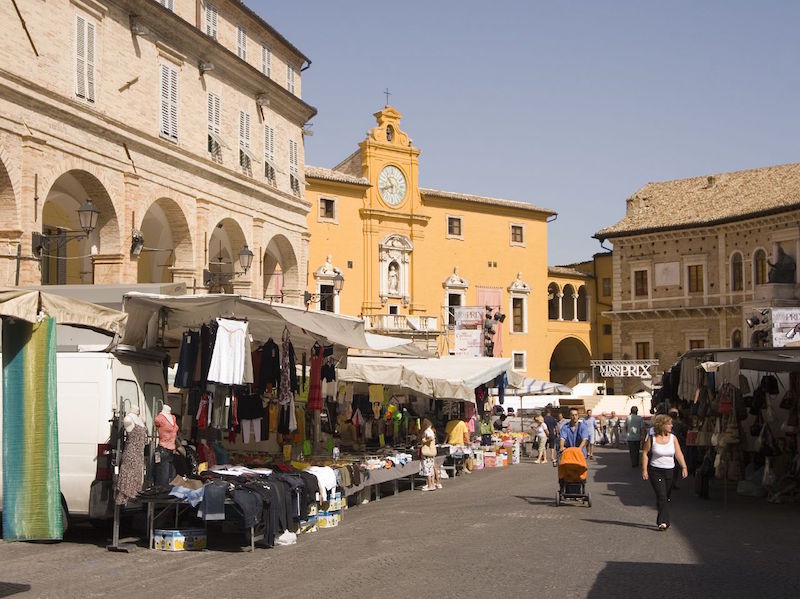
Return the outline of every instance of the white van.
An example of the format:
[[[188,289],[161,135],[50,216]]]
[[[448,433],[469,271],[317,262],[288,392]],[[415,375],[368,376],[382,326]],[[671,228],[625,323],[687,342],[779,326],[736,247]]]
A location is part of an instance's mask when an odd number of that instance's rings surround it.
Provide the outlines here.
[[[57,357],[57,406],[61,497],[65,531],[69,516],[87,516],[95,521],[113,518],[113,494],[112,483],[117,446],[117,439],[121,424],[119,417],[133,406],[138,406],[149,431],[152,431],[153,409],[158,411],[166,397],[164,376],[159,353],[118,346],[113,352],[58,352]],[[0,430],[2,430],[2,385],[0,385]],[[0,511],[2,508],[2,483],[0,479]],[[2,455],[0,455],[0,473],[2,470]]]

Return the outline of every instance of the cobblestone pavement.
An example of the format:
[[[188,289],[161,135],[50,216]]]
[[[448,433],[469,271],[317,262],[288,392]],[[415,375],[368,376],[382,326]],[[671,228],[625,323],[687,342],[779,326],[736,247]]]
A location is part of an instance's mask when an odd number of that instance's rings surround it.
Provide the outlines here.
[[[653,492],[628,462],[627,450],[599,449],[590,473],[591,508],[574,505],[555,507],[556,471],[550,466],[527,463],[502,469],[486,470],[444,481],[444,489],[430,493],[408,491],[347,510],[339,527],[301,536],[297,545],[242,552],[229,534],[227,543],[211,537],[211,551],[169,554],[140,548],[129,554],[107,552],[105,534],[86,526],[73,528],[66,541],[58,544],[0,543],[0,597],[142,597],[146,596],[211,597],[437,597],[621,597],[625,596],[690,597],[798,597],[799,505],[770,505],[763,500],[737,497],[731,488],[725,505],[721,489],[714,489],[711,501],[701,501],[692,494],[690,478],[672,498],[673,526],[666,532],[656,532]]]

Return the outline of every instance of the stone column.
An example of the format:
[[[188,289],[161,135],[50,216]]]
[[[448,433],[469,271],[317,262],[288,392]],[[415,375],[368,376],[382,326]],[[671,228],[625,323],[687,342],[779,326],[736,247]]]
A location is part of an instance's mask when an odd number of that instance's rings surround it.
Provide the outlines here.
[[[578,297],[577,293],[572,295],[573,305],[573,322],[577,322],[578,320],[578,307],[577,303]]]
[[[565,320],[563,318],[563,299],[564,295],[563,292],[559,292],[555,295],[558,297],[558,318],[557,320],[561,321]]]

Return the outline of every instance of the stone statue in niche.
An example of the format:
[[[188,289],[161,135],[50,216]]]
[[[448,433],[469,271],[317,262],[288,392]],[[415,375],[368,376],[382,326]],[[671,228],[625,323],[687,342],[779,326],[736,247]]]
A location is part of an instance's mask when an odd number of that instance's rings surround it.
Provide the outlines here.
[[[320,274],[327,275],[332,275],[337,274],[332,264],[332,255],[328,254],[326,258],[326,261],[321,269]]]
[[[768,283],[795,283],[795,274],[796,264],[794,259],[783,250],[782,246],[778,245],[777,258],[776,263],[767,262],[770,268],[768,275]]]
[[[398,267],[397,263],[393,261],[389,264],[388,271],[388,290],[389,294],[395,295],[399,294],[399,276]]]

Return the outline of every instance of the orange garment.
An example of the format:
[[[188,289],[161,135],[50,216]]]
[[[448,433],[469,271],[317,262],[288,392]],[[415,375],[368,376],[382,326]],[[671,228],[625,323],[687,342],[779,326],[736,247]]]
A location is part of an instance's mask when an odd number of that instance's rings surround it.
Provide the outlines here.
[[[159,445],[167,449],[176,450],[176,440],[178,428],[175,416],[171,414],[167,416],[162,412],[156,416],[154,422],[158,433],[159,441]]]

